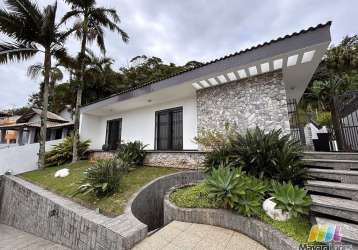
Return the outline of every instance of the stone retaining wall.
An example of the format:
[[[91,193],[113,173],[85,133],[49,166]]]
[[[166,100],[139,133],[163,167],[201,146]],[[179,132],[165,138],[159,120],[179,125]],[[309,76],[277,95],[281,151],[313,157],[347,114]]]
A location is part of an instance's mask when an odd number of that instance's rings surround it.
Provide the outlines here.
[[[153,181],[145,186],[140,190],[138,192],[128,206],[131,210],[131,213],[143,223],[149,226],[148,227],[149,231],[156,229],[163,226],[164,211],[163,206],[163,201],[166,193],[171,187],[178,186],[187,185],[191,183],[196,183],[204,178],[204,173],[200,171],[186,171],[161,177]]]
[[[139,221],[131,214],[130,209],[127,209],[126,213],[114,218],[110,218],[83,207],[76,203],[61,197],[17,177],[13,176],[1,176],[0,203],[0,222],[43,238],[63,245],[72,249],[99,249],[104,250],[125,249],[129,249],[137,242],[145,238],[147,234],[147,226]]]
[[[166,151],[147,151],[145,159],[144,164],[150,166],[170,167],[172,168],[195,169],[200,169],[205,157],[205,152],[199,151],[172,151],[174,152]]]
[[[173,168],[192,169],[200,169],[205,157],[205,152],[201,151],[146,151],[146,156],[144,161],[144,165],[150,166],[165,167]],[[101,151],[90,151],[88,155],[89,160],[91,161],[103,159],[110,159],[115,156],[115,152]]]
[[[237,231],[244,234],[260,243],[269,249],[275,250],[280,249],[291,250],[295,250],[299,249],[299,243],[297,242],[273,228],[271,226],[256,219],[245,217],[231,211],[222,209],[185,208],[180,208],[176,206],[169,201],[169,195],[173,189],[167,193],[164,200],[164,226],[174,220],[193,223],[206,224],[225,228]]]

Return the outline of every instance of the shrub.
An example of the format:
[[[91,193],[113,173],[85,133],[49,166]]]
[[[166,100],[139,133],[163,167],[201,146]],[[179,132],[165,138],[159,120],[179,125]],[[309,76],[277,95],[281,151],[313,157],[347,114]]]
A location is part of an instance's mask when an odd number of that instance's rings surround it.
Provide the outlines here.
[[[132,166],[142,166],[145,156],[145,152],[144,150],[147,145],[143,145],[143,143],[139,141],[135,141],[133,142],[129,142],[120,146],[117,154],[117,158],[122,160]]]
[[[317,123],[322,126],[328,126],[328,128],[331,124],[331,112],[319,112],[317,116]]]
[[[124,172],[127,167],[123,166],[124,163],[114,159],[108,160],[100,160],[98,161],[84,172],[85,176],[80,183],[81,184],[73,196],[80,194],[85,195],[89,193],[94,193],[97,197],[101,197],[112,194],[117,191],[121,183],[121,179]]]
[[[249,174],[259,178],[273,178],[280,181],[289,180],[295,183],[300,183],[305,177],[305,170],[303,164],[301,163],[302,149],[298,142],[290,139],[290,135],[283,135],[281,130],[273,130],[266,133],[262,129],[256,128],[253,130],[248,130],[246,134],[242,135],[237,133],[235,137],[234,136],[230,137],[230,142],[219,148],[207,154],[205,161],[205,168],[209,171],[223,161],[223,159],[243,168],[243,170]]]
[[[311,198],[307,195],[307,191],[297,186],[292,185],[292,183],[285,183],[281,184],[273,181],[272,186],[273,192],[272,194],[273,200],[276,204],[275,208],[282,209],[282,211],[290,213],[291,216],[296,217],[300,214],[308,214],[309,208],[311,204]]]
[[[262,181],[250,176],[246,176],[241,170],[241,168],[233,168],[229,165],[222,164],[219,168],[214,168],[209,176],[207,177],[205,182],[207,186],[208,197],[214,200],[215,203],[225,208],[233,208],[241,214],[245,216],[249,216],[258,215],[260,212],[261,205],[265,195],[268,190],[268,186]]]
[[[268,190],[268,185],[263,181],[250,176],[242,176],[242,180],[245,184],[244,183],[245,189],[245,193],[239,197],[238,201],[235,205],[234,209],[238,211],[241,214],[245,216],[250,217],[255,215],[259,215],[261,210],[262,205],[265,195]]]
[[[198,131],[198,134],[194,139],[195,142],[203,147],[204,147],[205,150],[209,150],[209,151],[218,149],[229,143],[231,138],[236,136],[236,128],[228,123],[226,123],[223,132],[215,130],[209,129],[202,129]]]
[[[241,169],[232,169],[223,165],[218,168],[212,170],[211,174],[206,179],[206,184],[208,188],[208,197],[212,199],[220,204],[225,208],[233,208],[239,199],[239,195],[244,194],[244,183],[240,181]]]
[[[46,166],[49,166],[62,165],[72,160],[73,152],[73,136],[69,136],[64,139],[64,141],[58,144],[53,146],[53,149],[45,154]],[[85,140],[87,141],[79,142],[78,145],[78,157],[81,158],[88,149],[90,144],[90,140]]]

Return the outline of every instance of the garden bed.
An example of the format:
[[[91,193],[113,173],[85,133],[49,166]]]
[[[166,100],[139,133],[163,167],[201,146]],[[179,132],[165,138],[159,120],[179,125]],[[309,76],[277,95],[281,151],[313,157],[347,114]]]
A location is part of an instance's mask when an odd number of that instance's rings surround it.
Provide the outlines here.
[[[83,172],[91,165],[88,161],[81,161],[74,164],[68,164],[57,167],[51,167],[22,174],[19,177],[38,185],[46,189],[77,202],[84,206],[93,209],[99,208],[100,212],[108,216],[112,217],[123,214],[125,207],[131,196],[143,186],[158,177],[177,172],[177,169],[173,169],[154,167],[142,167],[132,170],[124,176],[119,190],[112,195],[100,198],[96,197],[94,194],[78,195],[72,198],[72,195],[80,185],[79,182],[84,176]],[[67,168],[70,170],[70,174],[64,178],[55,178],[54,174],[58,169]]]
[[[199,183],[199,184],[183,187],[177,189],[172,192],[169,197],[169,201],[176,206],[180,208],[204,208],[217,209],[221,207],[210,199],[209,199],[207,190],[206,189],[204,183]],[[257,219],[270,225],[275,229],[276,229],[300,243],[306,243],[310,231],[311,225],[308,217],[301,215],[297,217],[284,222],[280,221],[276,221],[267,216],[263,210],[262,210],[256,219]]]

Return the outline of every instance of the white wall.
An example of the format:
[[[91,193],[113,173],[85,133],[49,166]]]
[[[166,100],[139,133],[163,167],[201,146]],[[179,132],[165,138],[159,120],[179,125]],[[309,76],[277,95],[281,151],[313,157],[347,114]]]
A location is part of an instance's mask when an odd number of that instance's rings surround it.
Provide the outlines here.
[[[193,142],[193,138],[196,136],[197,124],[196,101],[195,97],[153,106],[150,106],[134,110],[119,114],[103,117],[98,117],[86,114],[81,114],[81,125],[80,132],[81,140],[87,139],[91,139],[91,149],[100,149],[105,142],[106,126],[107,120],[122,118],[122,140],[129,141],[139,140],[148,145],[146,149],[154,149],[155,127],[155,112],[161,110],[183,106],[183,149],[197,149],[197,145]]]
[[[6,171],[11,170],[13,174],[19,174],[25,172],[31,171],[37,169],[38,155],[39,147],[39,143],[35,143],[31,144],[27,144],[22,146],[17,146],[6,148],[0,149],[0,175],[3,175]],[[51,145],[55,145],[62,141],[62,140],[57,140],[46,142],[46,152],[52,149]]]

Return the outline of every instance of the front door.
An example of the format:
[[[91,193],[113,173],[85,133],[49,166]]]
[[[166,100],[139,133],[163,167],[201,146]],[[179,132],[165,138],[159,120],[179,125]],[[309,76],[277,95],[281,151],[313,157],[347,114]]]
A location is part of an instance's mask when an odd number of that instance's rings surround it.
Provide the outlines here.
[[[175,108],[166,110],[158,111],[156,113],[156,150],[183,150],[183,112],[182,107],[178,107],[180,108]]]
[[[121,118],[119,119],[111,120],[107,121],[106,140],[106,144],[108,145],[108,149],[111,150],[116,150],[120,144],[121,140],[121,130],[122,120]]]

